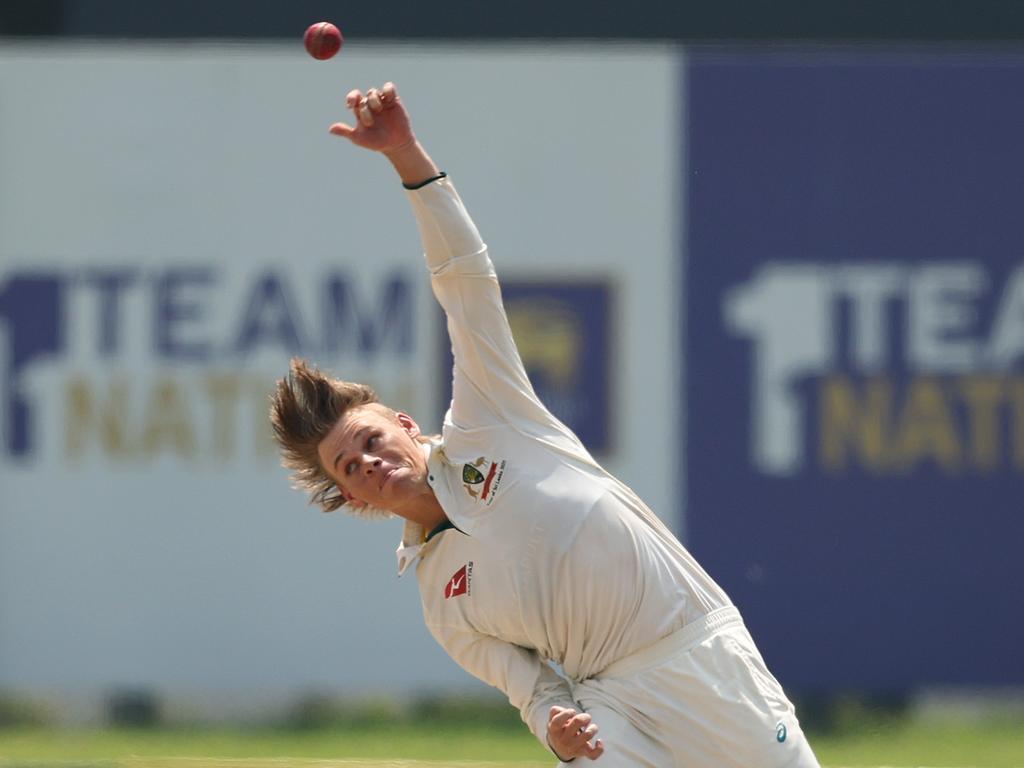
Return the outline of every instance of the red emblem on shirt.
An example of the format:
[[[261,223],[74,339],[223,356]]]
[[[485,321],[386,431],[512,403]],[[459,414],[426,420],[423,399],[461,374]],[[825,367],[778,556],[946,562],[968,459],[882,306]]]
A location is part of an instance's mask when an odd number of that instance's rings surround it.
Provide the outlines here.
[[[459,568],[456,572],[449,580],[446,585],[444,590],[445,598],[449,599],[469,592],[469,583],[472,566],[471,562]]]

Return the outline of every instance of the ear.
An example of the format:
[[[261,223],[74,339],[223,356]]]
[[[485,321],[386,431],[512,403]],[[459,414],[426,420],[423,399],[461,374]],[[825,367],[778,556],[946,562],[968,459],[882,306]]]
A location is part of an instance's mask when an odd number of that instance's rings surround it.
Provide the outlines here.
[[[415,438],[421,434],[421,431],[418,425],[412,417],[407,414],[400,412],[397,413],[397,418],[400,424],[410,437]]]
[[[345,500],[346,505],[356,510],[359,510],[366,506],[365,502],[355,499],[351,494],[344,490],[339,483],[335,483],[336,486],[341,495]]]

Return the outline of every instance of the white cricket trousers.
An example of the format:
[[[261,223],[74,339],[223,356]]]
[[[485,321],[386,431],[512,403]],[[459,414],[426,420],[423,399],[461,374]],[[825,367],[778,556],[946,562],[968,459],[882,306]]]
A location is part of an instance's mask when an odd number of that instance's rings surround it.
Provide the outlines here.
[[[591,714],[605,745],[605,753],[593,765],[602,768],[820,768],[796,718],[794,707],[775,678],[771,675],[735,607],[721,608],[677,631],[650,648],[616,662],[598,676],[574,685],[574,696],[585,711]]]

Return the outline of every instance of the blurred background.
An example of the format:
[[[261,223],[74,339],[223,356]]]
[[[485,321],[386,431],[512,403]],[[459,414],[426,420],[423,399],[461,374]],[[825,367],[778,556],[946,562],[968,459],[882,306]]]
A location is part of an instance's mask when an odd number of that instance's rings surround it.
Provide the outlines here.
[[[327,135],[348,90],[396,81],[422,141],[455,182],[493,252],[522,354],[543,397],[605,464],[649,501],[739,605],[768,662],[812,726],[831,727],[844,711],[952,711],[961,716],[1024,711],[1024,213],[1024,6],[1010,2],[628,4],[437,4],[6,2],[0,8],[0,721],[43,720],[63,725],[274,722],[330,710],[331,702],[494,698],[446,657],[423,628],[415,579],[394,575],[399,525],[321,514],[290,488],[268,438],[267,397],[293,355],[373,386],[431,431],[440,428],[450,370],[444,327],[430,295],[408,202],[386,162]],[[301,47],[304,28],[321,19],[337,23],[347,40],[336,59],[315,62]]]

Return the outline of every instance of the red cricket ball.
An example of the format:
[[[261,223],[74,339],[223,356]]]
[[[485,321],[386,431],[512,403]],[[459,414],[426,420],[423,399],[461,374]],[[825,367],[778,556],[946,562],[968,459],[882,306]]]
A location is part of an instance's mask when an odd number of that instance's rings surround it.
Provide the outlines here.
[[[318,22],[308,27],[304,35],[304,44],[307,51],[313,58],[320,60],[329,59],[339,52],[343,42],[343,38],[339,29],[333,24],[329,22]]]

